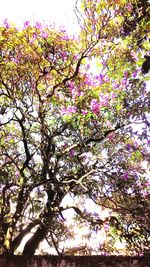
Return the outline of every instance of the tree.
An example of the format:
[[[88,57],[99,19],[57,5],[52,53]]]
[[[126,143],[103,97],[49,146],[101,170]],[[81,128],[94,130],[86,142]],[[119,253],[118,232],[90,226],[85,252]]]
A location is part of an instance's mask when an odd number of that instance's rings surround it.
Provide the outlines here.
[[[82,8],[79,13],[76,5],[76,10],[81,29],[80,35],[76,37],[68,36],[64,30],[58,31],[44,27],[38,23],[33,26],[26,22],[22,31],[6,23],[0,28],[1,33],[0,42],[1,51],[0,58],[0,152],[1,211],[0,215],[1,227],[0,235],[1,253],[15,253],[23,238],[34,229],[32,237],[27,240],[23,250],[23,254],[33,255],[43,239],[47,239],[50,245],[54,247],[58,254],[64,252],[59,250],[59,242],[70,237],[72,233],[66,227],[63,211],[73,209],[76,215],[76,220],[90,223],[92,231],[99,229],[105,224],[109,225],[107,242],[100,249],[109,253],[115,249],[113,245],[116,235],[122,240],[126,240],[131,252],[144,253],[149,253],[150,225],[149,179],[147,173],[149,134],[148,130],[149,124],[148,120],[149,94],[145,81],[148,76],[144,77],[141,72],[141,67],[143,62],[142,55],[149,48],[147,38],[142,38],[142,48],[138,48],[136,33],[122,36],[124,29],[124,19],[133,11],[128,6],[127,1],[118,0],[116,6],[112,0],[102,1],[82,1]],[[91,213],[86,209],[82,209],[76,205],[62,206],[62,200],[69,195],[89,199],[100,206],[111,210],[110,215],[105,219],[99,218],[95,212]],[[148,25],[146,19],[140,30],[141,35]],[[126,10],[122,19],[122,9]]]

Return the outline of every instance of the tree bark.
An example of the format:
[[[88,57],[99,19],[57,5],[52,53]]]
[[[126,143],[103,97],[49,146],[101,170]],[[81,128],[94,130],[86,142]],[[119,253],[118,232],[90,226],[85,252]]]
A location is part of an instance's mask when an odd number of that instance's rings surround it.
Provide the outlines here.
[[[47,233],[48,229],[46,226],[42,225],[36,230],[36,231],[33,236],[29,239],[25,245],[23,252],[23,255],[34,255],[34,254],[40,243],[41,242],[42,242],[45,237]]]
[[[36,226],[38,224],[35,222],[31,222],[26,228],[21,231],[22,232],[17,235],[19,236],[15,236],[17,237],[12,241],[11,248],[11,252],[14,253],[17,248],[17,246],[18,248],[22,240],[32,229],[32,228]]]

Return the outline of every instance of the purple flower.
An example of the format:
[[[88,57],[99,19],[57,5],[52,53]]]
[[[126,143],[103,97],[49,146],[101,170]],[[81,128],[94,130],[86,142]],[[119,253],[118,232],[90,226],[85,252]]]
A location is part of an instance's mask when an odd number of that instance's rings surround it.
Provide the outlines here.
[[[33,35],[33,39],[37,39],[37,34],[35,32]]]
[[[108,82],[109,81],[109,77],[102,74],[98,74],[100,75],[96,75],[95,77],[96,81],[97,79],[99,83],[101,86],[104,82]]]
[[[115,97],[115,95],[112,91],[111,93],[111,99],[114,99]]]
[[[48,33],[44,31],[43,30],[41,34],[42,38],[48,38]]]
[[[108,231],[110,229],[110,225],[107,223],[105,223],[104,226],[105,231]]]
[[[69,84],[68,82],[68,85],[71,91],[73,90],[75,86],[74,85],[71,81]]]
[[[127,79],[128,75],[128,73],[125,69],[124,74],[124,78]]]
[[[93,113],[98,114],[99,114],[99,111],[100,105],[96,99],[92,99],[94,100],[91,100],[90,107]]]
[[[61,113],[62,115],[67,114],[72,114],[77,112],[77,107],[73,106],[70,106],[66,108],[65,106],[62,110],[61,108]]]
[[[86,75],[85,82],[86,85],[90,85],[91,87],[92,83],[90,76]]]
[[[11,27],[10,26],[7,19],[6,18],[3,22],[3,25],[7,28]]]
[[[130,177],[129,176],[128,172],[125,172],[122,176],[123,179],[126,180]]]
[[[126,148],[129,152],[132,148],[131,143],[130,145],[129,142],[126,146]]]
[[[119,88],[120,85],[118,84],[114,81],[113,84],[113,88],[115,89]]]
[[[121,83],[123,85],[121,86],[126,86],[127,82],[126,78],[125,80],[124,78]]]
[[[132,77],[135,78],[137,75],[138,71],[137,70],[132,73]]]
[[[104,77],[104,75],[102,74],[100,74],[99,77],[102,81]]]
[[[105,68],[107,65],[108,64],[104,61],[102,61],[102,64]]]
[[[109,95],[108,94],[104,95],[105,94],[100,93],[100,104],[103,106],[107,106],[108,108],[109,104]]]
[[[125,8],[126,8],[126,10],[130,12],[132,9],[132,5],[131,4],[127,4]]]
[[[104,80],[105,82],[109,82],[109,77],[108,76],[104,76]]]
[[[25,21],[24,23],[24,27],[27,28],[30,24],[30,22],[29,21]]]
[[[101,86],[104,82],[104,76],[105,75],[101,74],[99,76],[99,82]]]
[[[67,54],[66,51],[62,51],[61,54],[62,58],[67,58]]]
[[[71,158],[74,157],[74,150],[72,149],[69,151],[69,155]]]
[[[16,178],[19,178],[20,175],[18,171],[17,170],[15,174]]]
[[[41,29],[42,27],[41,23],[37,22],[36,22],[35,26],[37,29]]]
[[[89,114],[88,113],[88,111],[86,110],[82,110],[82,114],[85,115]]]
[[[135,148],[138,148],[139,145],[138,142],[135,141],[134,144]]]
[[[77,109],[75,106],[70,106],[66,109],[67,113],[76,113]]]
[[[68,41],[69,39],[70,38],[66,35],[64,35],[63,37],[62,35],[62,40],[64,40]]]

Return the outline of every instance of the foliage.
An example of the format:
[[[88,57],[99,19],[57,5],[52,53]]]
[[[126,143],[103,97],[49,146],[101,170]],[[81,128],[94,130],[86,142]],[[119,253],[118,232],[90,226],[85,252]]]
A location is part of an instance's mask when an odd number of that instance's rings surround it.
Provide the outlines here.
[[[44,239],[59,253],[78,253],[77,249],[67,250],[60,249],[60,244],[71,238],[73,233],[67,226],[64,214],[67,210],[73,210],[76,215],[76,223],[85,223],[91,226],[91,233],[99,231],[104,227],[106,232],[106,242],[98,248],[98,253],[115,253],[115,239],[126,240],[126,246],[130,248],[127,253],[149,253],[150,230],[150,194],[149,190],[150,186],[147,172],[149,156],[148,146],[150,142],[148,128],[149,92],[145,84],[149,76],[144,77],[140,71],[144,60],[143,55],[149,50],[147,15],[143,12],[142,18],[138,20],[139,25],[138,32],[132,30],[125,34],[125,22],[138,15],[133,9],[140,2],[121,0],[115,1],[107,0],[95,1],[87,0],[82,2],[81,10],[76,6],[77,15],[81,28],[81,35],[74,37],[68,36],[64,30],[57,31],[53,28],[47,28],[38,23],[31,25],[26,21],[22,30],[9,25],[7,21],[0,28],[0,128],[0,155],[1,211],[0,215],[1,225],[0,237],[1,247],[1,253],[17,253],[17,249],[26,235],[32,231],[32,236],[26,242],[22,253],[32,255]],[[105,218],[75,203],[77,198],[90,199],[98,206],[109,209],[109,215]],[[70,196],[74,199],[74,204],[63,205],[63,200]],[[91,248],[83,246],[84,254],[90,253]],[[139,35],[142,36],[142,44],[138,45]],[[81,247],[78,254],[82,253]]]

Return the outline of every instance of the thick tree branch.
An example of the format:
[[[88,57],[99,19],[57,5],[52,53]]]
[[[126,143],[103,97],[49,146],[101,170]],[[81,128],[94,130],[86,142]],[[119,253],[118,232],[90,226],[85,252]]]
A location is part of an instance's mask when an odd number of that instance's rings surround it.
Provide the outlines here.
[[[36,231],[33,235],[27,242],[25,245],[25,246],[23,250],[23,255],[30,255],[30,256],[34,255],[34,254],[40,243],[41,242],[43,241],[47,233],[48,229],[48,227],[47,226],[42,224]]]
[[[22,230],[12,242],[11,247],[12,253],[14,253],[17,248],[21,243],[22,239],[29,233],[30,233],[30,231],[39,223],[36,221],[34,222],[30,222],[32,223],[28,224],[26,228]]]
[[[86,145],[90,143],[90,142],[94,142],[97,143],[98,141],[98,143],[103,141],[110,133],[117,131],[117,130],[122,128],[123,127],[125,126],[123,125],[118,124],[114,129],[110,129],[105,132],[102,137],[98,138],[94,138],[94,136],[93,135],[86,140],[85,143]]]
[[[20,119],[15,115],[15,116],[17,120],[17,123],[18,121],[21,128],[22,134],[22,139],[24,147],[26,158],[25,162],[23,164],[22,169],[21,167],[20,171],[22,174],[24,170],[27,166],[28,168],[28,165],[34,154],[34,153],[32,154],[30,153],[27,139],[26,134],[25,127],[23,123],[24,118]]]

